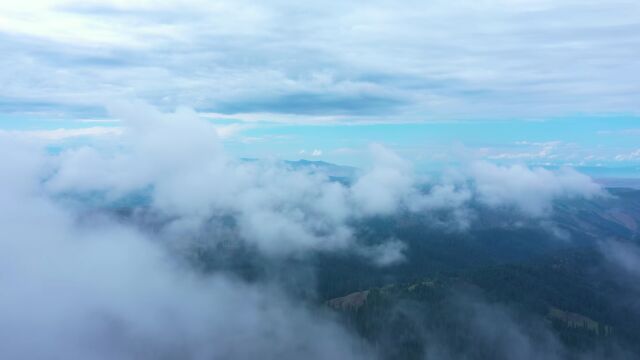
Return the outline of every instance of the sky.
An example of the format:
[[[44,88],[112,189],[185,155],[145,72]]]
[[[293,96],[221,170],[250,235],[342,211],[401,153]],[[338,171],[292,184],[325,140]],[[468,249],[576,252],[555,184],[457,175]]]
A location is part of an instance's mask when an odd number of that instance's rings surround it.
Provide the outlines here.
[[[109,110],[120,101],[141,101],[167,112],[186,107],[216,125],[227,150],[238,157],[324,160],[346,165],[364,166],[370,143],[382,143],[426,170],[466,158],[541,166],[573,166],[603,176],[639,176],[640,156],[640,17],[640,3],[633,0],[592,1],[511,0],[409,1],[330,2],[266,1],[70,1],[32,0],[0,4],[0,71],[0,132],[42,139],[60,147],[122,135],[122,122]]]

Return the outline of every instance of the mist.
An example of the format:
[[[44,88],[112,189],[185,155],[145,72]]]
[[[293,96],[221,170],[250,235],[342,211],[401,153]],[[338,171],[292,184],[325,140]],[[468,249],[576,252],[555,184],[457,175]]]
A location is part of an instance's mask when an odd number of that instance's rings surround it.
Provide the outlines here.
[[[547,360],[640,359],[640,75],[640,2],[636,0],[492,0],[370,1],[214,0],[0,0],[0,107],[0,360],[214,359]]]
[[[557,171],[475,162],[430,182],[415,172],[411,163],[381,144],[370,145],[371,164],[347,183],[336,181],[325,174],[270,159],[239,160],[226,153],[216,127],[188,108],[165,113],[141,102],[111,104],[110,112],[124,121],[122,134],[91,145],[72,146],[53,153],[44,141],[1,135],[0,141],[0,224],[2,231],[0,254],[0,352],[3,358],[162,359],[260,358],[373,359],[380,353],[322,305],[311,290],[303,299],[277,276],[266,276],[250,281],[229,270],[203,272],[184,255],[197,246],[215,247],[224,242],[251,250],[237,254],[258,254],[261,261],[302,261],[314,254],[350,254],[381,268],[404,262],[407,245],[393,237],[371,244],[358,239],[355,228],[359,222],[405,213],[422,214],[444,211],[454,214],[451,226],[465,232],[475,205],[511,209],[533,219],[549,217],[556,199],[605,196],[605,191],[586,176],[569,169]],[[476,309],[472,331],[483,334],[486,345],[517,343],[503,350],[504,358],[529,359],[556,355],[556,340],[545,335],[545,349],[538,349],[505,314],[492,308]],[[496,318],[507,322],[509,340],[497,335]],[[435,343],[428,353],[440,358],[454,358]],[[135,210],[123,218],[110,210],[124,204]],[[296,275],[313,283],[313,266],[310,276]],[[297,272],[301,267],[283,270]]]

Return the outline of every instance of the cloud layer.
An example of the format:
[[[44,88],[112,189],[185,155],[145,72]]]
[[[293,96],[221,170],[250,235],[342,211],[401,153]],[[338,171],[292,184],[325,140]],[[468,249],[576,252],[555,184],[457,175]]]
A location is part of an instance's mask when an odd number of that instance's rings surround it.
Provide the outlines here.
[[[401,6],[385,0],[363,3],[348,1],[315,4],[286,1],[205,1],[155,2],[32,0],[0,6],[0,50],[13,56],[2,59],[0,74],[2,83],[0,111],[8,113],[86,116],[104,115],[99,106],[107,99],[139,97],[160,107],[183,105],[217,114],[235,114],[239,119],[302,122],[351,121],[419,121],[432,119],[560,116],[578,113],[637,113],[638,80],[636,76],[639,16],[638,2],[630,0],[600,1],[550,0],[412,1]]]
[[[204,276],[193,271],[158,243],[133,228],[102,217],[82,217],[52,201],[41,192],[39,176],[44,162],[32,149],[3,139],[0,144],[3,154],[13,154],[1,157],[0,166],[3,174],[11,174],[0,179],[0,227],[4,230],[0,246],[0,285],[3,295],[0,301],[0,353],[3,358],[47,359],[53,357],[96,359],[199,359],[222,358],[245,359],[259,358],[273,359],[309,357],[316,359],[341,358],[370,358],[366,350],[345,330],[327,316],[291,300],[276,287],[266,284],[251,285],[224,275]]]
[[[124,135],[98,146],[78,146],[53,157],[53,170],[45,181],[45,188],[52,194],[80,195],[99,194],[108,202],[143,193],[149,195],[148,207],[168,220],[168,230],[189,233],[227,216],[234,219],[232,230],[253,246],[270,255],[296,254],[311,250],[345,250],[355,245],[352,228],[352,222],[376,216],[389,216],[404,212],[452,211],[461,223],[473,202],[490,207],[512,207],[527,216],[544,217],[551,214],[553,202],[558,198],[591,197],[603,194],[601,188],[588,177],[567,168],[555,172],[539,168],[531,169],[521,165],[499,166],[484,162],[472,163],[456,170],[439,180],[428,182],[415,174],[410,163],[379,143],[370,145],[371,165],[347,184],[331,180],[327,175],[309,168],[293,168],[282,162],[237,160],[226,154],[218,138],[216,128],[191,110],[180,109],[173,113],[163,113],[143,103],[120,103],[110,110],[123,120]]]
[[[90,145],[80,145],[51,152],[32,139],[0,134],[0,173],[11,175],[0,177],[0,228],[4,229],[0,245],[0,339],[0,353],[7,358],[45,359],[54,354],[66,357],[91,359],[256,358],[372,358],[372,352],[329,316],[294,299],[280,288],[280,284],[267,282],[248,283],[219,271],[208,277],[196,271],[173,249],[189,247],[188,241],[198,235],[213,245],[220,240],[206,229],[224,228],[238,245],[251,247],[267,258],[300,257],[316,252],[352,252],[379,266],[390,266],[403,260],[407,246],[399,239],[391,238],[375,244],[364,244],[354,236],[354,222],[411,212],[416,214],[447,210],[464,217],[475,201],[489,207],[512,207],[528,216],[545,217],[557,198],[597,196],[602,191],[589,178],[569,169],[556,172],[519,166],[503,167],[479,162],[456,171],[438,181],[426,182],[414,173],[411,164],[380,144],[370,145],[371,165],[355,178],[340,182],[322,173],[272,160],[238,160],[227,155],[219,140],[216,127],[186,107],[167,114],[143,103],[114,103],[109,111],[123,119],[122,134]],[[156,215],[158,227],[151,229],[100,210],[128,200],[128,207]]]

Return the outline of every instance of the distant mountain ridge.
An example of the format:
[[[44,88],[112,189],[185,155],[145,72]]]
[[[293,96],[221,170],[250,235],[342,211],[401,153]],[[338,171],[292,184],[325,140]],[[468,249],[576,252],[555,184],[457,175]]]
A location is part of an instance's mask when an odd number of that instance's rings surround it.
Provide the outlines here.
[[[310,171],[322,173],[330,177],[336,178],[353,179],[358,174],[359,170],[358,168],[349,166],[339,165],[323,161],[312,161],[304,159],[302,159],[295,161],[285,161],[283,162],[295,170],[305,169]]]

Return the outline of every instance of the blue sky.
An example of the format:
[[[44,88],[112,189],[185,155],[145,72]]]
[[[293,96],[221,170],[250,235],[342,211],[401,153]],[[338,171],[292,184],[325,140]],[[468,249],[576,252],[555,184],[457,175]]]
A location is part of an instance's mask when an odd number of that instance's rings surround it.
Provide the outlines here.
[[[121,124],[106,110],[114,100],[142,100],[168,112],[186,106],[221,126],[227,151],[243,157],[307,158],[357,165],[364,164],[367,144],[380,141],[427,170],[468,157],[551,166],[619,167],[621,174],[634,175],[640,165],[640,5],[636,0],[593,1],[561,0],[404,1],[337,2],[253,1],[67,1],[31,0],[0,5],[0,50],[4,55],[0,61],[0,129],[11,134],[26,134],[59,143],[89,142],[102,136],[116,136]]]

